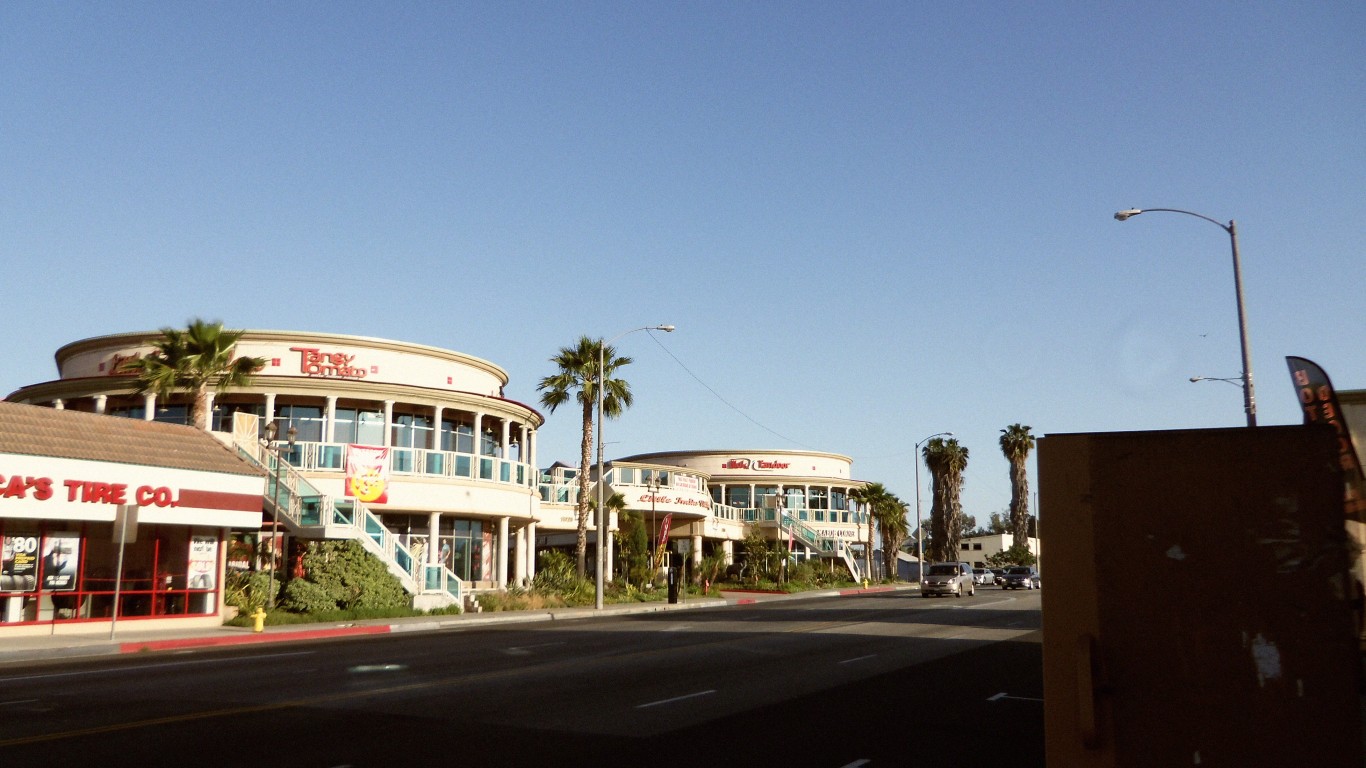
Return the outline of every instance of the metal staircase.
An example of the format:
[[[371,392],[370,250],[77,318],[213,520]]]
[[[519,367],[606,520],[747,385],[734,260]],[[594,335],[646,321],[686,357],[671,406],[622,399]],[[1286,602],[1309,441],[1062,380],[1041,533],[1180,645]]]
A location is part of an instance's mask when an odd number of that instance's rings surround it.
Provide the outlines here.
[[[284,523],[292,535],[305,539],[322,540],[352,539],[359,542],[369,552],[378,558],[410,594],[423,596],[425,602],[433,606],[463,603],[465,589],[462,580],[442,564],[417,563],[411,552],[385,527],[379,517],[359,502],[349,501],[339,503],[332,497],[322,493],[273,450],[256,440],[243,440],[235,429],[234,445],[245,460],[267,472],[265,503],[277,520]]]
[[[781,525],[792,532],[792,537],[823,558],[840,558],[848,568],[855,581],[862,580],[861,570],[848,542],[834,537],[822,536],[786,511],[781,513]]]

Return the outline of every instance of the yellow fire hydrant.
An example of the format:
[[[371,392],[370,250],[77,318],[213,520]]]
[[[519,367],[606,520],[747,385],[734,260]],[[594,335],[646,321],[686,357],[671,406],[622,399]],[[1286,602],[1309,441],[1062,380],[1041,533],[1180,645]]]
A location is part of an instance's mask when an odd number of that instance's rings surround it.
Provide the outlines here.
[[[262,607],[258,607],[256,611],[250,616],[254,619],[253,632],[258,633],[263,633],[266,614]]]
[[[863,585],[863,589],[868,589],[869,583],[868,579],[864,578],[862,581]]]

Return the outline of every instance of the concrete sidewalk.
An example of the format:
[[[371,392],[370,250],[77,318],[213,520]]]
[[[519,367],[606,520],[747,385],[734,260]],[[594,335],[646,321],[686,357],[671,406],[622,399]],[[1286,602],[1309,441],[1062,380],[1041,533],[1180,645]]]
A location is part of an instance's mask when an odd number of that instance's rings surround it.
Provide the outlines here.
[[[475,627],[490,624],[558,621],[753,604],[761,602],[866,594],[914,589],[915,585],[890,585],[873,587],[791,593],[723,591],[720,597],[688,598],[676,604],[657,602],[606,605],[602,611],[588,606],[547,610],[490,612],[388,619],[325,624],[268,626],[259,634],[248,628],[229,626],[149,630],[138,630],[136,619],[119,622],[111,639],[108,625],[89,633],[0,637],[0,664],[92,657],[131,653],[184,650],[264,643],[278,643],[406,632],[433,631]]]

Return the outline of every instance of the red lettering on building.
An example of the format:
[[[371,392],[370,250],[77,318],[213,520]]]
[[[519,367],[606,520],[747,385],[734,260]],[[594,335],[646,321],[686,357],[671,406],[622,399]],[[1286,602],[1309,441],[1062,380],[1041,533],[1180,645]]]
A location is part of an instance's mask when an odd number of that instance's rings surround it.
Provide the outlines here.
[[[733,470],[767,470],[788,469],[791,463],[766,460],[752,460],[745,458],[733,458],[722,463],[721,468]]]
[[[317,348],[291,347],[291,351],[300,353],[300,372],[305,375],[331,378],[354,379],[364,379],[369,373],[365,368],[354,366],[355,356],[334,352],[324,352]]]

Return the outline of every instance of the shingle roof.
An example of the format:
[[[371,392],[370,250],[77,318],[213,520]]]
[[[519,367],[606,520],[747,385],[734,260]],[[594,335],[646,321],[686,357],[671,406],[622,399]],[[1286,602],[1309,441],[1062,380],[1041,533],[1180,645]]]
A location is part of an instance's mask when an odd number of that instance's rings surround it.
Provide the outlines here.
[[[192,427],[0,401],[0,453],[87,460],[243,475],[260,475],[265,474],[237,456],[234,451],[207,433]]]

